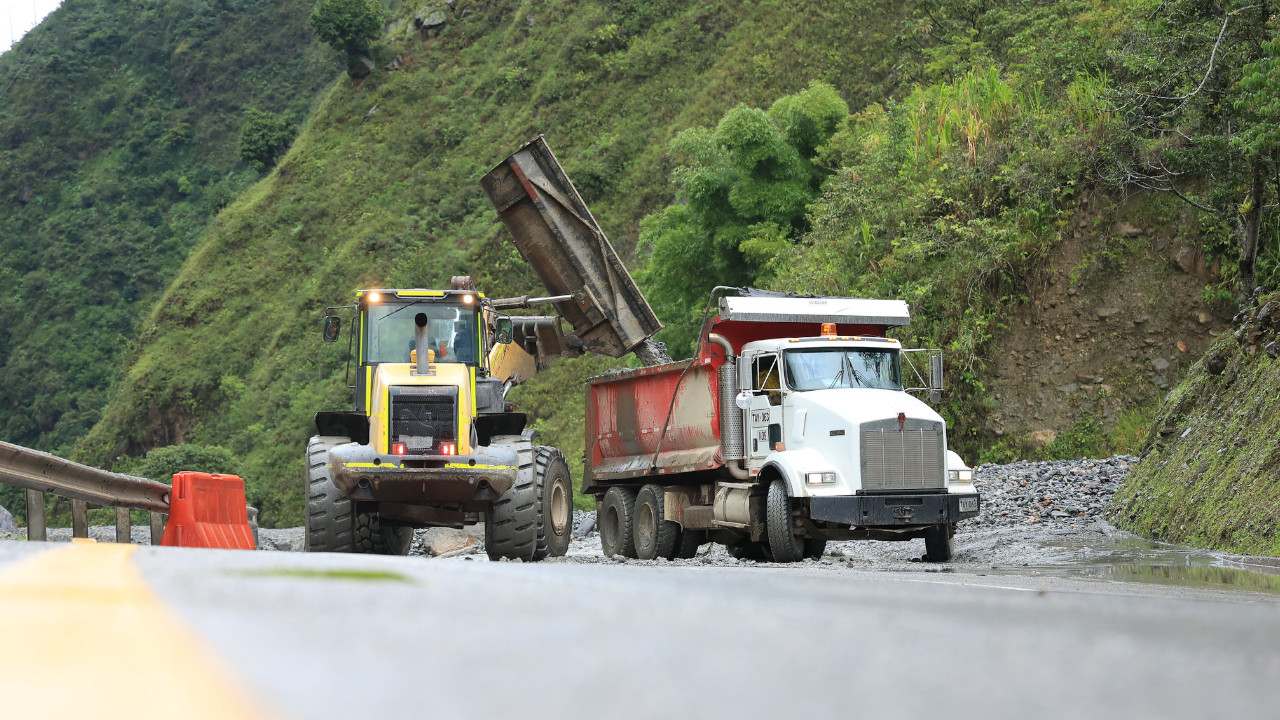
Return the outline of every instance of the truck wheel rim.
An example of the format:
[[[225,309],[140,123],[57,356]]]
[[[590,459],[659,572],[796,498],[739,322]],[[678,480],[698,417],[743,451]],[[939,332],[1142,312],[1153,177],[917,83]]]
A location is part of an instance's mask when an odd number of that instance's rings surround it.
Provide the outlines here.
[[[636,515],[634,531],[637,544],[648,548],[652,543],[655,529],[654,517],[652,509],[647,503],[643,504],[637,503]]]
[[[569,523],[569,512],[565,489],[562,483],[556,482],[553,486],[551,500],[551,513],[552,529],[556,535],[563,535]]]

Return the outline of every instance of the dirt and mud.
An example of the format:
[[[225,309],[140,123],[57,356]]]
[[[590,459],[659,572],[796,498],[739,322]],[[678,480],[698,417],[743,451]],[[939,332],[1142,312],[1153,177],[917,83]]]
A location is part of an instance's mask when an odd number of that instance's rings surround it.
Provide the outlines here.
[[[1218,281],[1220,268],[1200,251],[1194,218],[1190,216],[1152,226],[1134,209],[1108,207],[1105,197],[1086,199],[1061,232],[1061,239],[1035,277],[1027,278],[1026,295],[1013,306],[988,345],[1002,351],[988,360],[986,384],[994,401],[985,428],[992,439],[1010,439],[1015,447],[1046,446],[1080,420],[1092,420],[1105,429],[1114,426],[1129,410],[1152,407],[1204,353],[1216,335],[1230,330],[1230,318],[1205,301],[1204,287]]]

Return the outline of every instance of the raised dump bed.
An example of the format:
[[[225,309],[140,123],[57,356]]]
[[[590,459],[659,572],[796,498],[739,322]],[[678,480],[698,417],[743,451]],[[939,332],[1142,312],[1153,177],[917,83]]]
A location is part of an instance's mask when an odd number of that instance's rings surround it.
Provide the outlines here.
[[[573,298],[555,303],[558,312],[569,321],[586,351],[617,357],[627,354],[663,327],[541,135],[504,160],[483,177],[481,184],[515,241],[515,245],[552,295],[569,295]]]

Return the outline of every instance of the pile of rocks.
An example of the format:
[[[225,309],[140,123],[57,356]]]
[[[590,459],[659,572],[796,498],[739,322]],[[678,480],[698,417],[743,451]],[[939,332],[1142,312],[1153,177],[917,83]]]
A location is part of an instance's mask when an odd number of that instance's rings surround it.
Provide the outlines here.
[[[1122,454],[1111,458],[1059,461],[1021,461],[1006,465],[983,465],[975,469],[974,484],[982,499],[982,512],[979,517],[963,522],[965,528],[1047,523],[1077,523],[1082,520],[1101,519],[1106,506],[1138,458]]]

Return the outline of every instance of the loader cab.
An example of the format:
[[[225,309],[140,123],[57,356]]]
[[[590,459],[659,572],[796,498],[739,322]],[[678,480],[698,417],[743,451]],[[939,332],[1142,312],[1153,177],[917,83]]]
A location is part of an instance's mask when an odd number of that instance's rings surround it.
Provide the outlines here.
[[[483,296],[475,291],[393,290],[367,290],[359,292],[357,309],[358,365],[354,390],[356,411],[368,411],[368,388],[379,365],[385,363],[411,363],[417,349],[416,327],[419,316],[425,316],[429,347],[435,363],[461,364],[482,372],[485,364],[482,312]]]
[[[436,297],[399,296],[380,292],[370,292],[362,299],[360,315],[361,337],[361,365],[376,365],[383,362],[408,363],[416,346],[416,321],[419,315],[426,315],[430,348],[437,363],[460,363],[478,367],[481,358],[480,305],[476,293],[444,293]]]

